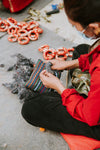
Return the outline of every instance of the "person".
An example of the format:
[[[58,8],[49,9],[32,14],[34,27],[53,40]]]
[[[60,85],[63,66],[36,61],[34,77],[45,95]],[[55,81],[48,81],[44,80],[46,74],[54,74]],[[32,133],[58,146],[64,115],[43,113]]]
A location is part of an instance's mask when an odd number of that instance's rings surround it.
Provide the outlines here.
[[[43,84],[48,88],[54,89],[54,91],[46,93],[38,94],[24,103],[21,111],[23,118],[29,123],[34,126],[41,127],[51,130],[64,133],[79,135],[81,135],[99,140],[100,140],[100,77],[99,79],[100,73],[100,40],[98,40],[92,47],[88,45],[80,45],[76,47],[73,56],[73,60],[69,61],[49,60],[53,64],[51,69],[62,70],[68,70],[78,68],[80,68],[82,71],[89,70],[91,78],[90,90],[87,97],[84,98],[84,96],[79,94],[74,88],[69,89],[69,88],[66,89],[58,78],[44,70],[40,74],[40,78]],[[77,30],[83,34],[84,33],[86,37],[99,38],[100,36],[100,1],[98,0],[71,0],[64,0],[64,7],[69,21],[72,25],[76,27]]]

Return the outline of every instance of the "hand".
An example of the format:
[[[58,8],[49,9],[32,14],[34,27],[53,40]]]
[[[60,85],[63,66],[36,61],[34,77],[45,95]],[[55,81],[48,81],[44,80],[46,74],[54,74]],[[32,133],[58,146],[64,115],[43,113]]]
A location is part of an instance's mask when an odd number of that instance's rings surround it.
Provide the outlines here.
[[[47,62],[51,62],[52,64],[51,69],[54,70],[64,70],[65,68],[65,61],[61,60],[52,59],[54,60],[45,61],[47,64]]]
[[[42,82],[45,87],[55,89],[60,95],[62,93],[65,88],[64,87],[61,83],[59,79],[55,76],[50,73],[49,73],[45,70],[43,70],[40,74],[40,78]]]
[[[69,61],[60,60],[52,59],[54,60],[45,61],[46,63],[50,61],[52,64],[51,69],[56,70],[67,70],[77,68],[79,67],[79,64],[78,59]]]

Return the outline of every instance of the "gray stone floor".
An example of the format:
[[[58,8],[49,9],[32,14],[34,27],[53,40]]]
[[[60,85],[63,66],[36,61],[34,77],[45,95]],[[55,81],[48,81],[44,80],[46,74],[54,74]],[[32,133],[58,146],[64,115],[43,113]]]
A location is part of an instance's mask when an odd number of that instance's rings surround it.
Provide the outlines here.
[[[26,45],[20,45],[17,43],[12,43],[8,42],[7,37],[7,35],[0,39],[0,64],[4,64],[5,66],[4,68],[0,68],[0,150],[68,150],[68,146],[66,142],[63,139],[60,134],[50,131],[43,132],[43,133],[39,131],[39,128],[34,127],[25,122],[21,115],[21,109],[22,105],[19,101],[18,97],[17,96],[10,93],[6,88],[2,86],[2,82],[3,83],[12,81],[12,74],[11,72],[7,73],[7,68],[12,65],[16,61],[16,57],[12,57],[17,53],[20,53],[36,61],[39,58],[43,59],[42,54],[38,51],[38,47],[39,47],[44,44],[49,44],[51,47],[56,48],[64,46],[67,47],[72,47],[73,45],[70,41],[66,41],[62,38],[58,36],[53,32],[49,30],[44,27],[41,27],[44,29],[44,33],[40,36],[39,40],[32,42]],[[21,21],[27,15],[27,11],[29,7],[31,7],[31,4],[30,6],[20,13],[15,14],[11,14],[7,12],[0,12],[0,17],[6,19],[6,18],[11,16],[15,18],[19,21]],[[39,5],[41,0],[39,1],[34,1],[34,3],[32,3],[32,7],[33,6],[38,9],[42,9],[50,0],[46,1],[46,0],[41,3],[41,5]],[[62,77],[63,81],[66,77],[66,73],[64,73]],[[7,143],[7,148],[6,145],[3,149],[2,145]]]

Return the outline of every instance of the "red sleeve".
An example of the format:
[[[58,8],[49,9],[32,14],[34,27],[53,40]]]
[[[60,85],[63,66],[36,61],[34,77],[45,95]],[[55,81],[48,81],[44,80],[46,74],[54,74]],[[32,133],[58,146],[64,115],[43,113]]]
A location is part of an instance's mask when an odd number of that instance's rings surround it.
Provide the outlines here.
[[[70,115],[74,118],[81,121],[86,123],[91,126],[98,125],[100,121],[100,69],[98,68],[96,68],[95,71],[93,71],[91,78],[91,84],[90,91],[87,98],[85,99],[80,95],[78,94],[76,90],[72,89],[68,89],[64,90],[61,96],[62,96],[62,102],[65,107],[66,105],[66,108]]]
[[[83,71],[89,70],[89,63],[88,54],[83,54],[85,55],[81,55],[78,59],[79,63],[79,68]]]

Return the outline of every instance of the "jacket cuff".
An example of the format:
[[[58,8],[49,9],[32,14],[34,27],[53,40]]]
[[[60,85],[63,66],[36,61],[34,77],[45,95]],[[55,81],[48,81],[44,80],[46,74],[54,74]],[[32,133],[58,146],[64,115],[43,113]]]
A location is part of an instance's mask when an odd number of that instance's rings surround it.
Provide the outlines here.
[[[72,94],[74,94],[79,93],[74,89],[66,89],[62,92],[61,96],[62,98],[66,98]]]
[[[83,71],[89,70],[89,62],[88,55],[87,54],[83,54],[85,55],[81,55],[78,59],[79,63],[79,68]]]

